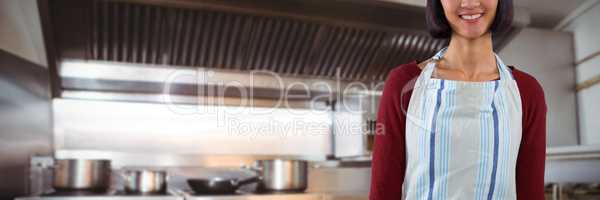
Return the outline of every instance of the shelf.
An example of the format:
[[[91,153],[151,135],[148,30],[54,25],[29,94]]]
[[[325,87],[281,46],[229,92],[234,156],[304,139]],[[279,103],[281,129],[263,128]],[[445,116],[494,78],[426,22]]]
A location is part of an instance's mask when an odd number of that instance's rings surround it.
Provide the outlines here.
[[[567,159],[600,159],[600,145],[586,145],[582,146],[575,146],[555,147],[551,147],[547,148],[546,153],[548,160]]]

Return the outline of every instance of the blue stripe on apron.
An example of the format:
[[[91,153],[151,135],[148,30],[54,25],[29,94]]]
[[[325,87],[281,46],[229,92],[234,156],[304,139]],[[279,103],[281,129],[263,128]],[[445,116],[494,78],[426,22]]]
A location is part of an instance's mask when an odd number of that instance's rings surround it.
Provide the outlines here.
[[[427,150],[425,147],[426,143],[427,129],[423,127],[423,133],[418,134],[418,141],[419,143],[418,147],[420,148],[418,153],[419,155],[419,162],[425,163],[423,162],[426,160],[426,156]],[[417,190],[415,194],[416,195],[416,199],[422,199],[422,197],[426,191],[426,180],[424,176],[419,176],[417,179]],[[422,116],[426,119],[427,116],[425,116],[429,111],[430,106],[427,106],[433,99],[428,98],[428,95],[425,95],[424,103],[422,105],[421,112],[421,116]],[[423,85],[422,87],[429,87],[428,83],[427,85]]]
[[[440,108],[438,112],[438,118],[436,119],[440,125],[438,127],[439,130],[436,133],[437,138],[436,155],[435,174],[439,177],[444,177],[445,175],[443,170],[446,163],[446,155],[447,151],[445,151],[446,141],[447,125],[449,109],[447,108],[450,97],[451,98],[448,90],[450,86],[449,82],[444,82],[444,91],[441,96],[441,101]],[[444,186],[445,179],[441,178],[443,179],[438,180],[436,185],[433,192],[433,199],[437,200],[444,199],[442,194],[442,190]]]
[[[505,186],[504,184],[506,179],[506,165],[507,159],[506,161],[507,149],[507,138],[506,138],[508,134],[505,134],[505,121],[508,120],[504,118],[504,105],[502,101],[502,95],[499,90],[497,94],[498,99],[497,104],[499,127],[499,147],[498,170],[497,178],[495,189],[495,193],[496,199],[503,197]]]
[[[451,117],[449,117],[449,121],[448,122],[449,126],[446,136],[447,145],[446,146],[447,158],[446,156],[445,166],[444,170],[447,177],[449,174],[449,165],[450,155],[452,155],[450,149],[452,140],[451,139],[451,131],[454,127],[450,124],[452,124],[452,120],[455,113],[456,109],[452,108],[455,106],[456,102],[456,87],[452,87],[452,89],[451,94],[452,98],[450,98],[450,107],[452,107]],[[447,197],[448,191],[448,179],[445,179],[444,183],[443,195]]]
[[[491,179],[490,187],[487,198],[489,200],[491,200],[493,196],[495,187],[496,175],[497,171],[498,153],[499,132],[498,129],[498,112],[496,108],[496,105],[494,100],[492,100],[492,107],[493,123],[494,127],[493,132],[494,130],[494,136],[493,157],[493,163]],[[498,81],[495,81],[494,92],[494,94],[497,90],[498,86]]]
[[[488,153],[493,145],[489,143],[490,129],[490,123],[489,116],[485,112],[480,115],[480,130],[481,134],[480,139],[480,148],[482,153],[480,155],[479,170],[478,175],[476,181],[476,200],[484,200],[485,194],[487,188],[488,178],[490,177],[489,166],[489,158]],[[493,95],[489,95],[485,97],[484,102],[489,102],[493,101]],[[481,110],[487,110],[489,105],[483,104]]]
[[[499,89],[498,94],[500,101],[498,101],[498,110],[500,111],[500,115],[504,119],[499,119],[499,122],[502,123],[502,129],[499,131],[502,135],[503,140],[500,146],[503,150],[501,151],[500,155],[502,155],[502,159],[500,161],[499,168],[503,171],[497,176],[500,177],[500,182],[498,182],[496,191],[498,192],[496,196],[502,198],[506,198],[506,194],[508,191],[508,177],[512,176],[509,173],[509,168],[508,164],[511,159],[509,152],[513,150],[510,149],[512,138],[509,131],[510,129],[508,119],[505,117],[509,115],[508,112],[508,106],[505,102],[507,101],[505,91]]]
[[[437,121],[437,117],[441,104],[441,99],[442,91],[444,88],[444,80],[440,80],[440,87],[437,92],[436,106],[433,115],[432,121],[432,125],[430,137],[430,145],[429,166],[429,187],[428,200],[432,200],[433,190],[434,190],[435,174],[435,165],[434,167],[435,159],[435,136]]]
[[[447,198],[448,180],[448,168],[450,152],[450,131],[452,128],[452,117],[454,113],[454,109],[451,107],[454,105],[455,97],[455,85],[450,82],[445,82],[444,88],[446,92],[443,96],[443,101],[440,110],[445,111],[439,114],[442,119],[442,125],[439,132],[439,142],[440,146],[437,151],[440,157],[438,165],[436,171],[438,173],[438,177],[444,177],[439,182],[438,186],[438,190],[435,194],[436,200],[444,200]]]
[[[426,147],[427,141],[427,137],[428,133],[426,128],[422,128],[423,132],[419,134],[418,138],[419,142],[419,147],[421,147],[419,153],[419,162],[424,163],[427,159],[427,154],[428,152]],[[427,177],[425,176],[419,176],[417,182],[417,186],[416,199],[423,199],[423,196],[425,196],[427,191]],[[429,95],[425,95],[425,98],[422,109],[423,113],[423,119],[428,120],[426,113],[430,113],[431,106],[427,106],[425,105],[430,105],[431,102],[435,100],[436,99],[430,98],[429,99]],[[427,84],[422,87],[429,87],[429,84]]]

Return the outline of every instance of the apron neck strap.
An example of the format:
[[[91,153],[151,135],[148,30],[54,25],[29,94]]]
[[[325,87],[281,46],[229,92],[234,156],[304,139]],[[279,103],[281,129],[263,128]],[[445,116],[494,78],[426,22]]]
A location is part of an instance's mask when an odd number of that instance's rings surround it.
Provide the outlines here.
[[[422,81],[425,81],[430,79],[434,69],[435,69],[437,61],[441,60],[446,52],[448,48],[449,47],[445,47],[439,51],[432,57],[432,61],[428,63],[422,73],[422,74],[419,79],[424,78]],[[503,62],[495,52],[494,51],[494,55],[499,72],[500,79],[501,81],[508,80],[514,80],[514,78],[510,70]]]

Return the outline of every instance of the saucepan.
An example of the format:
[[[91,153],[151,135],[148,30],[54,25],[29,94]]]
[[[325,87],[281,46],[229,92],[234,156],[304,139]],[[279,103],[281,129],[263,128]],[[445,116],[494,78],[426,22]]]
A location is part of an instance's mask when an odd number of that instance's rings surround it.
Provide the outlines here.
[[[121,175],[124,181],[124,189],[127,193],[146,194],[165,194],[167,189],[167,181],[168,179],[167,172],[163,170],[145,169],[126,169]]]
[[[82,190],[105,191],[110,187],[111,169],[111,160],[77,159],[56,159],[53,167],[53,187],[57,190]]]
[[[195,193],[200,194],[234,194],[241,186],[261,181],[261,178],[258,176],[253,176],[253,177],[241,179],[242,178],[225,178],[221,177],[203,178],[191,178],[187,180],[188,185],[190,186]]]
[[[268,160],[258,160],[254,162],[253,166],[249,167],[249,168],[257,173],[263,180],[259,183],[257,189],[259,193],[266,192],[302,192],[307,189],[308,179],[308,162],[303,160],[277,159],[272,159]]]

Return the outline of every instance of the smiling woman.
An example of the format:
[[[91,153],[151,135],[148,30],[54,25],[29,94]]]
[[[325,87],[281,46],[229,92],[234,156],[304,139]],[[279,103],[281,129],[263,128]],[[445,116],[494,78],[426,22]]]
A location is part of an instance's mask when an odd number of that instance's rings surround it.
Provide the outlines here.
[[[427,26],[433,37],[450,39],[450,44],[429,59],[420,63],[416,61],[399,66],[391,71],[386,81],[379,108],[373,154],[370,200],[396,199],[441,200],[449,199],[458,200],[490,200],[495,199],[544,200],[544,179],[546,108],[543,90],[537,81],[531,76],[511,66],[507,66],[493,51],[492,36],[508,30],[513,18],[512,0],[429,0],[427,7]]]
[[[499,0],[453,1],[428,0],[427,13],[426,18],[427,26],[432,36],[438,38],[446,38],[451,36],[453,30],[460,31],[460,34],[472,37],[478,37],[489,30],[495,34],[500,34],[508,31],[511,25],[514,13],[512,0]],[[478,24],[478,26],[466,25],[468,24]]]

